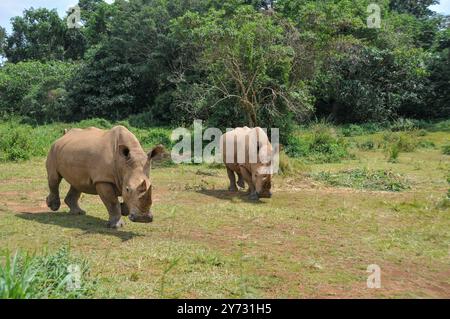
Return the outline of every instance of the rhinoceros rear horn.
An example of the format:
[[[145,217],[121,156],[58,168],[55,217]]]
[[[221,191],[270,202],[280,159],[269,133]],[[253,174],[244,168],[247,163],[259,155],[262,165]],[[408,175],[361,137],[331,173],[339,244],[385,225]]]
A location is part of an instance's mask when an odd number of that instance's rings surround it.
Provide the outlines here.
[[[151,160],[157,160],[162,159],[162,158],[165,153],[165,149],[163,145],[159,145],[154,148],[148,153],[148,159]]]

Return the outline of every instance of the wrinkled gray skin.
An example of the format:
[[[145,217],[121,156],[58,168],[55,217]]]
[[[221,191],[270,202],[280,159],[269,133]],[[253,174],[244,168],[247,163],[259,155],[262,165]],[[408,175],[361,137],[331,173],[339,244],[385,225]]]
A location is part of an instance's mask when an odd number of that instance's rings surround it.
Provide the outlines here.
[[[128,216],[132,222],[150,223],[154,219],[151,211],[152,201],[152,185],[149,175],[152,159],[159,158],[164,152],[163,146],[157,146],[147,154],[143,150],[138,140],[129,130],[122,126],[118,126],[108,130],[101,130],[96,128],[80,129],[72,129],[54,143],[48,155],[46,164],[50,193],[47,198],[47,206],[54,211],[60,209],[59,185],[63,177],[70,185],[70,189],[65,199],[65,203],[69,206],[71,214],[85,214],[78,204],[81,193],[99,195],[109,213],[109,221],[107,226],[111,228],[118,228],[124,225],[121,216]],[[123,197],[123,203],[119,203],[119,197]]]
[[[242,127],[244,128],[237,128],[224,134],[221,138],[220,145],[220,149],[224,163],[225,163],[230,183],[230,191],[234,192],[238,191],[237,185],[241,188],[245,188],[245,183],[248,184],[250,193],[249,198],[252,200],[257,200],[260,198],[271,198],[272,194],[271,190],[272,186],[272,164],[274,151],[270,142],[265,132],[260,127],[254,128]],[[251,163],[249,155],[249,144],[256,144],[255,149],[257,153],[257,162]],[[237,154],[237,149],[244,149],[245,154],[245,158],[240,161]],[[227,141],[234,141],[234,146],[231,150],[227,148]],[[228,152],[232,152],[231,157],[227,158]],[[265,156],[271,160],[261,160]],[[236,174],[239,180],[236,183]],[[231,158],[231,162],[228,160]]]

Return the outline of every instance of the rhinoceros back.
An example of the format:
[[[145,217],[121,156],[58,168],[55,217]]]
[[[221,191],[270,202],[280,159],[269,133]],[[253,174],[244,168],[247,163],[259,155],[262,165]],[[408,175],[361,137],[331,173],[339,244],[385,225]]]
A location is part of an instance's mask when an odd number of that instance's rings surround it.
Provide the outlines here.
[[[83,129],[72,129],[54,143],[49,153],[47,160],[47,170],[54,168],[68,183],[79,191],[91,194],[96,194],[96,183],[106,183],[117,184],[118,179],[115,164],[116,149],[121,140],[126,139],[128,134],[132,135],[125,127],[116,127],[108,131],[95,128]],[[134,136],[128,138],[131,144],[138,143]]]

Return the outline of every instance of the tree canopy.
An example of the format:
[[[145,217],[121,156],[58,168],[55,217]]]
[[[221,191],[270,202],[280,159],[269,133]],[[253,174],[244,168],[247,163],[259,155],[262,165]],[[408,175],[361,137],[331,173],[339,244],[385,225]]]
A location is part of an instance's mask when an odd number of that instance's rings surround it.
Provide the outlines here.
[[[12,19],[12,30],[9,35],[0,27],[0,52],[8,60],[0,70],[0,113],[34,117],[34,121],[73,120],[96,117],[118,120],[134,115],[138,125],[188,123],[197,118],[218,126],[259,125],[290,127],[310,119],[323,117],[339,122],[385,121],[399,117],[432,118],[449,116],[449,60],[449,18],[433,13],[429,8],[436,0],[380,0],[376,2],[380,10],[380,26],[373,28],[367,22],[373,12],[370,0],[286,0],[270,1],[248,0],[117,0],[111,4],[101,0],[79,0],[82,27],[69,29],[65,17],[59,17],[56,11],[42,8],[30,8]],[[20,75],[34,68],[40,69],[41,75],[32,86],[21,84]],[[21,91],[18,96],[9,93]]]

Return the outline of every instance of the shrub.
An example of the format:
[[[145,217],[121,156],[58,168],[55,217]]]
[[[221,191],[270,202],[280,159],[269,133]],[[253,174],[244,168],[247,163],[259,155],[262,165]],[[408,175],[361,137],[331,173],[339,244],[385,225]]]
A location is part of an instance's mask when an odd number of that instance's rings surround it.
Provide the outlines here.
[[[92,118],[94,119],[89,119],[81,121],[75,125],[75,127],[80,128],[85,128],[94,127],[102,129],[109,129],[113,127],[114,126],[112,123],[105,119],[97,118]]]
[[[292,136],[288,138],[289,143],[286,148],[286,153],[292,157],[305,157],[308,161],[320,163],[328,163],[337,162],[349,156],[348,150],[348,146],[344,140],[336,137],[334,130],[325,124],[316,124],[309,131],[299,136]]]
[[[405,134],[400,134],[397,142],[399,150],[403,152],[414,152],[417,147],[417,142],[411,137]]]
[[[358,148],[362,150],[367,151],[375,149],[375,142],[372,140],[366,140],[366,141],[359,143],[358,144]]]
[[[416,125],[415,124],[412,120],[401,118],[400,118],[393,122],[393,124],[391,125],[391,129],[393,132],[406,131],[411,131],[417,129]]]
[[[131,115],[128,120],[130,124],[134,127],[143,129],[149,127],[150,127],[155,124],[153,113],[151,112],[145,112],[143,113],[138,114],[134,115]]]
[[[398,159],[400,152],[398,144],[395,144],[395,143],[391,145],[388,151],[388,162],[393,163],[398,163]]]
[[[432,149],[436,147],[435,143],[431,141],[427,140],[423,140],[418,142],[417,147],[427,149]]]
[[[288,143],[285,149],[286,154],[292,157],[296,158],[301,157],[305,157],[309,155],[309,143],[305,140],[297,136],[289,136],[287,141]]]
[[[407,153],[415,151],[419,143],[409,135],[406,133],[396,133],[388,132],[383,135],[383,139],[381,144],[388,154],[389,158],[389,162],[394,163],[398,163],[398,157],[401,152],[407,152]]]
[[[352,124],[345,126],[342,129],[342,134],[346,137],[359,136],[364,135],[365,131],[363,127],[358,125]]]
[[[31,127],[27,126],[13,125],[13,123],[8,123],[10,124],[0,127],[0,160],[5,161],[13,161],[28,160],[32,155],[32,144],[31,139],[32,137],[30,133]]]
[[[35,299],[48,298],[85,298],[91,296],[95,290],[95,283],[89,276],[89,264],[84,260],[80,260],[70,256],[69,249],[64,247],[54,253],[39,256],[35,255],[25,255],[18,252],[12,257],[8,251],[3,256],[4,262],[0,266],[0,299],[27,299],[31,298]],[[71,270],[79,271],[77,281],[75,285],[70,285],[75,279]]]
[[[137,137],[143,146],[150,147],[161,144],[170,149],[172,146],[172,142],[170,138],[171,136],[171,132],[169,129],[157,128],[153,128],[155,129],[141,130],[137,131],[136,134]]]

